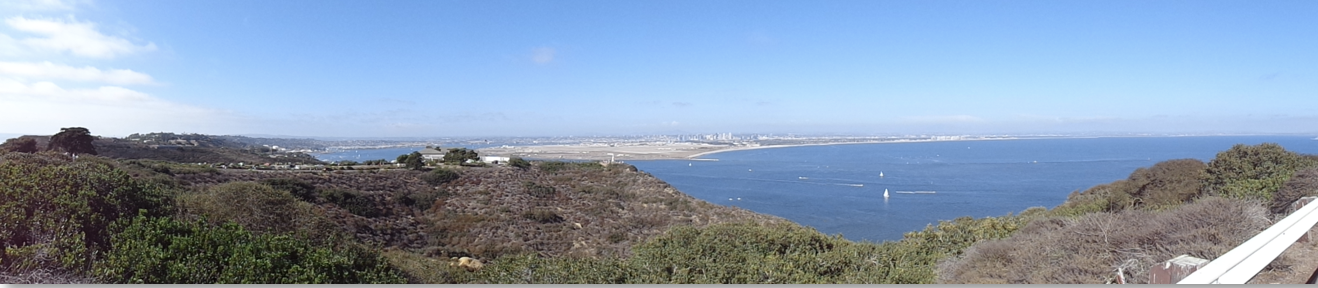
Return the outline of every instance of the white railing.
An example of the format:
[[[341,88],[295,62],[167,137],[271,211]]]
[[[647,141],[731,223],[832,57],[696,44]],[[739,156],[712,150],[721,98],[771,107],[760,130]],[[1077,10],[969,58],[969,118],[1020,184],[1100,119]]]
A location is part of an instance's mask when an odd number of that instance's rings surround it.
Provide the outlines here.
[[[1318,205],[1304,205],[1304,206],[1247,241],[1209,263],[1176,284],[1243,284],[1248,281],[1318,223]]]

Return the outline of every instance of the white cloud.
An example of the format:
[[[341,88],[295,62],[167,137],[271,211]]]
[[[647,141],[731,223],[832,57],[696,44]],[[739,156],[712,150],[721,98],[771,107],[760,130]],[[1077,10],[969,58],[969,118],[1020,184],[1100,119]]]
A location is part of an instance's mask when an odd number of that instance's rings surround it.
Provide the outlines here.
[[[55,79],[123,85],[155,84],[153,78],[146,74],[124,69],[110,69],[103,71],[95,67],[85,66],[81,68],[47,62],[38,63],[10,62],[0,61],[0,75],[12,76],[48,80]]]
[[[555,57],[556,52],[553,48],[545,47],[541,47],[535,49],[531,58],[532,61],[538,64],[547,64],[553,61]]]
[[[57,11],[74,10],[77,1],[49,0],[7,0],[3,1],[0,1],[0,7],[21,11]]]
[[[91,129],[94,134],[112,136],[148,131],[218,131],[243,122],[225,112],[166,101],[138,91],[116,86],[103,86],[95,88],[65,88],[50,82],[28,82],[12,78],[0,77],[0,112],[0,131],[21,133],[50,134],[62,127],[82,126]]]
[[[5,19],[6,24],[17,30],[43,36],[45,38],[26,38],[18,41],[31,48],[48,50],[60,52],[67,51],[78,56],[94,58],[112,58],[122,55],[153,51],[157,49],[155,44],[137,45],[125,39],[102,34],[96,30],[96,24],[89,22],[82,22],[72,19],[67,21],[63,20],[31,19],[19,16]]]
[[[23,50],[17,40],[5,34],[0,33],[0,57],[17,57],[22,55]]]

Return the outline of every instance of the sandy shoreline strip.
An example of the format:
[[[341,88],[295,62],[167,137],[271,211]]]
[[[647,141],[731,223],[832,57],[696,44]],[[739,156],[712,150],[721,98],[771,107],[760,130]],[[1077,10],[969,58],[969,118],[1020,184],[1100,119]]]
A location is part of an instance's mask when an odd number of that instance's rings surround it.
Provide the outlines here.
[[[718,145],[689,143],[661,144],[627,144],[610,146],[606,145],[552,145],[484,148],[476,150],[482,155],[513,156],[538,160],[591,160],[595,161],[606,160],[679,160],[718,161],[713,158],[701,158],[713,154],[725,152],[761,149],[832,145],[859,144],[875,144],[966,141],[1005,140],[1028,139],[1030,138],[973,138],[971,139],[934,139],[883,141],[837,142],[791,144],[750,146]]]

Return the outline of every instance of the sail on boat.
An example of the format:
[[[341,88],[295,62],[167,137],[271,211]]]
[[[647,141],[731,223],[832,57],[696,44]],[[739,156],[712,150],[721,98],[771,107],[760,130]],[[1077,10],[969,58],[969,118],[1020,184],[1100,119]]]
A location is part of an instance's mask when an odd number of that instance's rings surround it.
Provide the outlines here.
[[[882,178],[883,176],[884,178],[883,172],[881,171],[879,176]]]
[[[884,196],[883,194],[884,198],[888,198],[889,196],[888,189],[885,189]]]

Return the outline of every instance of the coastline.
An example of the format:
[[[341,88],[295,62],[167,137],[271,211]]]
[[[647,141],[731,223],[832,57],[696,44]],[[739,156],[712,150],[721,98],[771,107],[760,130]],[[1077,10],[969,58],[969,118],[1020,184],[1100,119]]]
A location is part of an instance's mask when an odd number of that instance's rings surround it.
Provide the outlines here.
[[[782,148],[812,146],[843,145],[856,144],[885,144],[908,143],[943,142],[974,141],[1018,140],[1039,139],[1062,139],[1060,138],[1047,138],[1027,137],[1021,138],[993,138],[971,139],[926,140],[896,141],[881,141],[859,142],[842,142],[820,143],[796,144],[772,145],[748,147],[735,147],[721,150],[704,152],[689,156],[685,159],[694,159],[697,157],[726,152],[772,148]],[[677,161],[682,159],[673,159]]]
[[[616,145],[551,145],[487,148],[477,149],[480,154],[516,157],[538,160],[585,160],[589,161],[624,160],[688,160],[717,161],[717,159],[703,157],[724,152],[761,149],[832,145],[934,142],[969,141],[1037,139],[1035,137],[1004,137],[1002,138],[940,139],[909,139],[859,142],[849,141],[748,146],[740,145],[713,145],[700,143]]]
[[[857,142],[855,138],[772,140],[787,143],[777,144],[767,144],[737,145],[730,143],[705,143],[693,142],[659,143],[564,144],[550,145],[489,147],[476,149],[481,155],[494,156],[519,157],[531,160],[552,160],[587,161],[674,160],[719,161],[715,158],[707,158],[717,153],[760,149],[831,145],[860,144],[878,144],[928,142],[1011,140],[1052,139],[1172,137],[1211,137],[1232,135],[1128,135],[1106,136],[1048,136],[964,136],[950,139],[939,136],[932,136],[861,141]],[[384,148],[371,148],[359,147],[361,151],[368,151],[409,147],[404,145]],[[319,155],[332,154],[339,152],[317,151],[306,153],[320,159]]]
[[[786,148],[795,147],[816,146],[837,145],[858,144],[871,144],[894,143],[909,143],[907,142],[893,142],[878,141],[874,142],[848,142],[826,143],[798,144],[772,145],[748,147],[734,147],[720,150],[704,152],[688,156],[686,159],[695,159],[698,157],[720,153],[737,151],[776,148]],[[920,141],[923,142],[934,142],[932,141]],[[956,141],[954,140],[944,140],[947,141]]]

